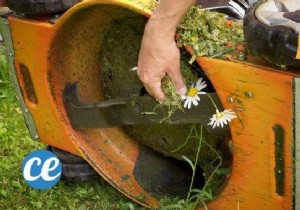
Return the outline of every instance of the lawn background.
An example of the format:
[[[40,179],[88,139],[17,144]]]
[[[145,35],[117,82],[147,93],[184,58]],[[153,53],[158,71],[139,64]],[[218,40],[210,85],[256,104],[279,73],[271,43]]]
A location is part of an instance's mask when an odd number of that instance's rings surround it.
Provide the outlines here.
[[[38,149],[45,149],[46,145],[33,141],[30,136],[25,125],[21,110],[18,106],[14,90],[10,83],[6,60],[4,54],[4,47],[0,44],[0,210],[13,209],[26,209],[30,210],[41,209],[50,209],[57,210],[61,209],[82,210],[88,209],[111,210],[118,209],[123,210],[140,209],[145,209],[132,202],[114,189],[106,182],[101,178],[89,182],[73,183],[68,183],[62,180],[54,187],[48,190],[36,190],[29,187],[25,182],[22,176],[21,169],[21,165],[23,160],[26,155]]]

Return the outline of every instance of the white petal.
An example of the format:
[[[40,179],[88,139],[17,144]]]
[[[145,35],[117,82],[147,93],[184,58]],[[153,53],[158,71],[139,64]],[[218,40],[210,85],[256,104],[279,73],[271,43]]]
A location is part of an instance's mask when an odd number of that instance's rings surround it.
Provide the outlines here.
[[[226,119],[223,119],[223,122],[226,126],[228,124]]]
[[[181,95],[181,99],[184,100],[188,99],[187,98],[187,96],[183,95]]]
[[[190,109],[191,108],[192,100],[193,99],[190,99],[188,105],[188,109]]]
[[[198,79],[198,81],[196,83],[196,87],[198,91],[199,89],[199,91],[205,88],[206,86],[207,88],[207,85],[205,81],[203,81],[203,78],[202,78]]]
[[[217,124],[217,120],[216,119],[213,126],[213,130],[215,128]]]
[[[220,120],[220,125],[223,129],[223,120]]]
[[[209,123],[206,125],[213,125],[214,121],[213,118],[211,118]]]
[[[220,120],[217,120],[217,126],[218,128],[220,124]]]
[[[184,104],[184,108],[187,108],[189,101],[190,103],[190,98],[187,98]]]
[[[194,106],[197,106],[198,104],[197,100],[198,99],[194,98],[192,100]]]
[[[208,94],[206,92],[202,91],[198,91],[197,94]]]

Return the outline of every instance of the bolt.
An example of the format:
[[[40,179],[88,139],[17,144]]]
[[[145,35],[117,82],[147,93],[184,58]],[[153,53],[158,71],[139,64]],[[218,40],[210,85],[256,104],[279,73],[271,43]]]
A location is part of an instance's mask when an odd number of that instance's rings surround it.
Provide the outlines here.
[[[226,100],[230,103],[233,103],[234,101],[235,100],[231,97]]]
[[[249,92],[247,92],[246,91],[245,96],[249,98],[253,98],[253,93]]]
[[[6,25],[9,25],[9,22],[7,21],[6,20],[4,24]]]
[[[35,135],[34,138],[35,140],[39,140],[40,136],[39,138],[39,135]]]
[[[135,115],[139,115],[142,114],[143,110],[138,104],[133,110],[133,111]]]
[[[27,115],[29,113],[29,109],[25,109],[24,111]]]
[[[13,57],[14,54],[10,52],[8,55],[11,57]]]

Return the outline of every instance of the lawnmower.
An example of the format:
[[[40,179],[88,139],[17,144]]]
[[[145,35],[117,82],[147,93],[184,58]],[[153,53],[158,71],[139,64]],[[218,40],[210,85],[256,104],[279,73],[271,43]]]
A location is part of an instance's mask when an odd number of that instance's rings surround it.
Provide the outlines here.
[[[159,103],[148,95],[142,84],[131,70],[137,63],[139,48],[145,24],[152,13],[151,9],[158,3],[154,0],[72,0],[68,1],[62,0],[7,0],[8,9],[1,9],[0,32],[6,50],[11,78],[17,94],[19,103],[32,138],[48,144],[50,149],[62,160],[64,177],[70,181],[86,180],[99,174],[114,187],[129,198],[147,208],[159,208],[161,199],[165,197],[185,198],[189,190],[193,172],[187,160],[196,157],[195,149],[199,143],[192,141],[186,144],[184,149],[175,150],[182,145],[192,126],[194,132],[201,132],[210,145],[203,146],[193,188],[201,190],[205,187],[210,169],[204,166],[209,162],[214,162],[217,156],[222,160],[221,166],[225,169],[229,169],[229,173],[220,173],[215,179],[216,187],[213,191],[214,198],[207,205],[209,209],[215,210],[252,209],[256,208],[277,210],[300,209],[300,143],[300,114],[299,110],[300,98],[300,81],[299,77],[300,53],[298,44],[300,25],[300,2],[295,0],[273,0],[256,2],[251,0],[221,0],[216,1],[198,0],[196,4],[203,9],[225,13],[231,21],[243,21],[247,55],[245,60],[229,56],[223,59],[201,56],[197,56],[191,67],[209,81],[207,96],[203,96],[199,106],[180,112],[175,112],[167,121],[168,110],[162,107],[158,108]],[[232,109],[238,118],[222,129],[212,129],[208,124],[210,117],[215,113],[215,107],[209,102],[212,98],[219,109]],[[191,46],[187,46],[184,50],[193,54]],[[189,54],[185,52],[181,59],[189,59]],[[205,208],[199,203],[199,209]]]

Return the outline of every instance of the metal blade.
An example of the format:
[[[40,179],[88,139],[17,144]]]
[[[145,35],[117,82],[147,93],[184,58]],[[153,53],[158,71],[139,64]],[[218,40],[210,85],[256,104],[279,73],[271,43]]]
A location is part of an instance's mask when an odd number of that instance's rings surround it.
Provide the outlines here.
[[[125,125],[147,125],[163,123],[168,124],[190,124],[194,123],[203,124],[209,132],[224,136],[229,136],[229,130],[228,126],[221,128],[212,129],[212,127],[207,125],[209,120],[216,111],[209,97],[210,96],[216,104],[219,110],[222,110],[222,105],[215,93],[210,93],[208,97],[206,94],[201,96],[201,100],[198,106],[194,106],[190,109],[178,110],[168,118],[168,107],[159,104],[153,97],[147,96],[141,96],[125,98],[119,98],[95,103],[87,102],[81,102],[78,97],[77,90],[77,83],[72,84],[67,84],[63,93],[63,99],[67,114],[71,124],[74,129],[81,129],[98,128],[113,127]]]

